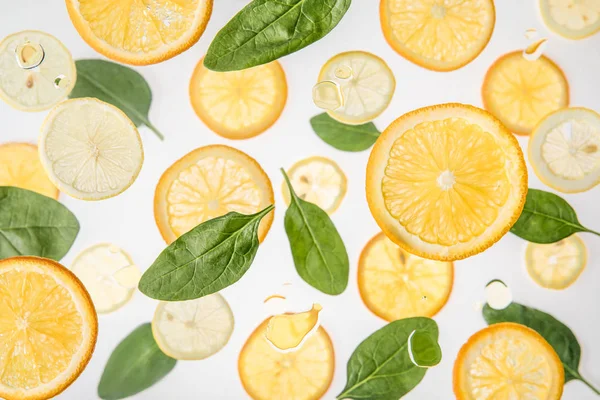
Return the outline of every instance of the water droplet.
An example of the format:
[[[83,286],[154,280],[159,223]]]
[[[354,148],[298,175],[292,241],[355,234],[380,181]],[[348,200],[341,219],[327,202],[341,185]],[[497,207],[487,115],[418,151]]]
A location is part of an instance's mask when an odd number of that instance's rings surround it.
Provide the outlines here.
[[[540,58],[544,51],[546,47],[548,39],[547,38],[543,38],[534,42],[527,47],[523,52],[523,56],[526,60],[530,61],[534,61]]]
[[[39,44],[26,41],[16,47],[15,52],[16,59],[17,63],[21,68],[26,69],[32,69],[37,67],[44,61],[45,53],[43,47]]]
[[[486,300],[489,306],[494,309],[499,310],[505,309],[507,307],[512,303],[512,294],[509,288],[503,281],[499,280],[493,280],[486,285],[485,292]]]
[[[340,85],[332,81],[323,81],[316,84],[313,88],[313,101],[316,106],[324,110],[333,111],[343,106],[343,97]]]
[[[415,330],[409,335],[408,342],[408,351],[411,362],[417,367],[426,368],[434,367],[440,363],[442,356],[441,349],[435,338],[428,332]]]
[[[349,79],[353,76],[353,72],[352,68],[346,65],[341,65],[336,68],[334,74],[336,78],[344,80]]]
[[[528,39],[533,39],[537,37],[538,35],[537,29],[533,28],[530,28],[525,31],[525,37]]]
[[[56,89],[65,89],[69,86],[70,82],[70,80],[63,74],[59,74],[54,80],[54,85]]]

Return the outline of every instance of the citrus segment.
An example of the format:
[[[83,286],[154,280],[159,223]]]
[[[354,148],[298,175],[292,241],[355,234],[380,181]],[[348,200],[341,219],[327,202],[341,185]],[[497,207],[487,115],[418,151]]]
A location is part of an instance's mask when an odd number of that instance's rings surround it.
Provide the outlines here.
[[[34,257],[15,257],[0,260],[0,397],[10,400],[41,400],[53,397],[69,386],[81,373],[90,359],[96,343],[97,333],[97,319],[93,304],[84,287],[72,273],[55,261]]]
[[[380,17],[382,29],[386,40],[395,51],[410,61],[425,68],[438,71],[449,71],[457,69],[469,63],[477,57],[486,46],[493,32],[495,23],[495,9],[493,0],[380,0]]]
[[[499,323],[488,327],[474,334],[460,350],[454,366],[454,390],[457,400],[491,399],[498,400],[523,400],[534,399],[557,400],[561,398],[564,382],[564,371],[561,361],[552,347],[535,331],[525,326],[513,323]]]
[[[287,83],[284,71],[278,61],[239,71],[225,72],[217,72],[207,69],[201,59],[195,69],[190,82],[189,91],[192,106],[200,119],[212,130],[219,135],[229,139],[247,139],[261,134],[276,122],[283,110],[287,99]]]
[[[270,180],[258,163],[248,155],[231,147],[220,145],[214,145],[199,148],[191,152],[172,165],[162,176],[156,188],[154,204],[155,219],[161,234],[167,243],[172,243],[180,236],[201,223],[233,211],[247,215],[257,213],[275,202]],[[260,223],[258,234],[260,242],[264,239],[273,221],[273,213],[269,213]]]
[[[371,153],[367,167],[367,198],[371,212],[384,233],[394,242],[407,251],[425,258],[448,261],[461,259],[485,250],[502,237],[518,218],[524,205],[527,188],[527,172],[522,152],[516,140],[497,119],[483,110],[462,104],[446,104],[418,109],[402,116],[390,125],[378,139]]]
[[[108,58],[125,63],[136,65],[146,65],[160,62],[178,55],[196,43],[204,31],[212,12],[213,0],[176,0],[131,1],[111,0],[66,0],[67,9],[71,20],[81,37],[94,49]]]
[[[366,306],[376,315],[388,321],[420,316],[432,317],[445,305],[450,295],[453,284],[453,264],[449,262],[444,262],[425,259],[407,252],[395,244],[381,233],[371,239],[361,253],[358,268],[358,286],[361,297]]]
[[[600,3],[596,0],[586,0],[582,1],[574,0],[539,0],[540,10],[545,23],[552,30],[562,36],[569,39],[582,39],[592,35],[600,31]]]
[[[241,381],[246,391],[253,400],[316,400],[321,398],[328,389],[332,381],[335,364],[334,351],[330,338],[326,331],[321,327],[311,336],[302,345],[298,350],[291,352],[279,352],[266,340],[267,319],[251,334],[239,355],[238,368]]]
[[[59,191],[49,180],[40,162],[37,146],[26,143],[7,143],[0,146],[0,186],[13,186],[37,192],[52,198],[58,198]]]
[[[485,108],[499,119],[514,133],[528,136],[537,123],[548,114],[561,108],[569,106],[569,86],[565,76],[560,68],[551,60],[543,55],[535,60],[524,59],[522,50],[506,54],[498,59],[488,70],[482,88],[482,97]]]

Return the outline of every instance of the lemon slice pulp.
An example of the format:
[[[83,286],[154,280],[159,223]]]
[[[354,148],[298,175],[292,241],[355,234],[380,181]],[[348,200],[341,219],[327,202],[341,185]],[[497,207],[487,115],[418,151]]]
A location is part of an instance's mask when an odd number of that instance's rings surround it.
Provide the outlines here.
[[[33,191],[57,199],[59,193],[57,189],[48,178],[40,162],[37,146],[26,143],[7,143],[0,146],[0,186],[14,186]]]
[[[600,2],[593,0],[586,0],[582,1],[574,0],[539,0],[540,10],[545,23],[552,30],[562,36],[569,39],[582,39],[592,35],[600,31]]]

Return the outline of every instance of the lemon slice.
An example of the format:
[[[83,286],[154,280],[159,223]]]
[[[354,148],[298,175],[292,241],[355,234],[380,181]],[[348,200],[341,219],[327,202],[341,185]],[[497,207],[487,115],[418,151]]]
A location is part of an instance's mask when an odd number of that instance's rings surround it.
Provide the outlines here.
[[[454,366],[454,391],[457,400],[491,399],[496,400],[526,400],[533,399],[558,400],[562,396],[564,381],[564,371],[561,361],[552,347],[535,331],[525,326],[513,323],[499,323],[488,327],[474,334],[460,350]]]
[[[253,400],[319,400],[326,393],[332,381],[335,364],[335,360],[333,346],[329,336],[323,328],[319,327],[314,334],[309,337],[298,350],[291,352],[281,352],[275,349],[266,339],[268,318],[253,332],[246,342],[239,355],[238,368],[241,381],[246,391]]]
[[[310,157],[294,164],[287,173],[294,189],[297,195],[302,199],[317,205],[329,214],[333,213],[339,206],[345,196],[347,189],[347,180],[345,175],[338,165],[334,161],[324,157]],[[282,191],[286,204],[290,204],[290,194],[288,188],[284,181],[282,185]]]
[[[362,251],[359,261],[358,270],[358,286],[361,297],[366,306],[376,315],[388,321],[418,316],[433,317],[446,303],[452,290],[454,270],[452,262],[444,262],[425,259],[411,254],[396,245],[381,232],[371,239]]]
[[[545,23],[551,30],[568,39],[582,39],[592,35],[600,31],[600,3],[596,0],[586,0],[582,1],[572,0],[540,0],[539,3],[541,13]]]
[[[319,82],[335,82],[339,87],[341,98],[340,107],[327,112],[331,117],[345,124],[358,125],[371,121],[381,114],[388,106],[392,99],[395,89],[396,82],[393,73],[384,60],[374,54],[362,51],[351,51],[336,55],[328,61],[322,68],[319,75]]]
[[[458,69],[474,60],[486,46],[489,41],[495,26],[495,10],[493,0],[380,0],[380,17],[382,29],[386,40],[395,51],[410,61],[425,68],[438,71],[449,71]]]
[[[69,271],[55,261],[34,257],[13,257],[0,261],[0,397],[9,400],[42,400],[55,397],[69,386],[81,373],[89,361],[95,348],[98,327],[96,314],[92,301],[81,282]]]
[[[549,113],[569,105],[569,86],[565,76],[560,68],[550,59],[542,55],[538,59],[530,61],[525,59],[521,50],[506,54],[498,59],[488,70],[482,88],[482,97],[485,108],[499,119],[514,133],[522,135],[529,135],[538,122]]]
[[[86,249],[77,256],[72,265],[71,269],[83,283],[89,292],[98,313],[109,313],[122,307],[129,301],[135,292],[141,275],[139,268],[135,265],[128,253],[113,244],[101,243]]]
[[[196,149],[179,160],[166,170],[160,179],[155,192],[154,207],[155,219],[160,232],[166,242],[170,244],[182,235],[203,222],[226,214],[233,211],[248,215],[256,213],[275,203],[271,181],[257,162],[245,153],[225,145],[213,145]],[[273,213],[269,213],[260,223],[258,233],[259,240],[262,242],[269,230],[273,220]]]
[[[278,61],[239,71],[225,72],[211,71],[205,67],[201,58],[195,69],[190,82],[189,93],[192,106],[198,116],[209,128],[222,137],[235,140],[251,138],[262,133],[274,124],[280,116],[284,108],[287,98],[287,83],[284,71]]]
[[[525,261],[527,270],[531,278],[539,285],[545,288],[560,290],[565,289],[574,283],[579,277],[585,268],[587,261],[587,250],[585,244],[579,236],[575,235],[571,236],[558,242],[550,244],[544,244],[528,243],[525,252]]]
[[[50,181],[40,163],[37,146],[26,143],[7,143],[0,146],[0,186],[13,186],[37,192],[52,198],[58,198],[59,191]]]
[[[11,106],[22,111],[40,111],[49,109],[69,95],[76,81],[76,67],[71,55],[67,48],[55,37],[41,31],[23,31],[6,37],[0,43],[0,98]]]
[[[600,114],[585,108],[567,108],[556,111],[547,116],[537,125],[532,134],[529,142],[528,151],[529,159],[534,171],[540,180],[550,187],[565,193],[574,193],[588,190],[600,183]]]
[[[79,34],[91,47],[108,58],[121,62],[134,65],[145,65],[157,63],[173,57],[188,49],[199,40],[210,18],[213,4],[213,0],[187,0],[183,1],[161,0],[146,1],[96,0],[65,0],[69,16]]]
[[[143,163],[143,149],[141,139],[135,126],[123,112],[114,106],[93,98],[82,98],[65,101],[55,107],[45,119],[39,140],[39,153],[41,162],[51,181],[64,193],[81,200],[100,200],[116,196],[126,190],[137,178]]]
[[[179,360],[201,360],[213,355],[222,349],[228,342],[234,329],[234,318],[231,310],[225,299],[218,292],[195,300],[179,302],[160,302],[157,308],[152,321],[152,329],[154,337],[159,347],[166,355]]]
[[[491,246],[507,232],[521,214],[527,191],[527,172],[522,152],[516,139],[501,123],[490,114],[478,108],[461,104],[446,104],[419,109],[405,114],[392,123],[378,139],[371,153],[367,168],[366,194],[370,210],[381,229],[396,244],[411,253],[425,258],[448,261],[465,258],[478,253]]]

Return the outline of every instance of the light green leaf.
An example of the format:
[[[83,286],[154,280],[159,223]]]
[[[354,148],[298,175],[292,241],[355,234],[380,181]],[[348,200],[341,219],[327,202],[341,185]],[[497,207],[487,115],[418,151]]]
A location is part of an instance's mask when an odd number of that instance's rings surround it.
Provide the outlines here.
[[[351,152],[357,152],[365,150],[371,147],[376,141],[380,135],[379,131],[372,122],[360,125],[350,125],[344,124],[330,117],[327,113],[323,113],[312,118],[310,122],[313,129],[318,136],[326,143],[339,150]]]

